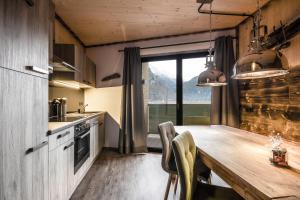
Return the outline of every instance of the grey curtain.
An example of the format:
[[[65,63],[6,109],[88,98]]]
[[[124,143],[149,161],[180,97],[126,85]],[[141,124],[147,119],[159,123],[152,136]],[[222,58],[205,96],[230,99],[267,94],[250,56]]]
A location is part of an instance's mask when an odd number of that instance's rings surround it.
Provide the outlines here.
[[[215,40],[214,54],[214,58],[217,68],[223,72],[226,76],[227,81],[228,85],[221,87],[213,87],[212,91],[211,116],[211,124],[218,124],[227,125],[233,127],[239,128],[239,97],[238,84],[237,80],[231,79],[233,71],[233,66],[235,62],[234,50],[233,45],[233,38],[230,36],[222,36]]]
[[[143,97],[142,82],[142,69],[140,53],[140,49],[136,47],[131,48],[125,48],[124,52],[123,85],[122,103],[121,124],[121,128],[119,136],[119,149],[120,153],[131,153],[144,152],[147,150],[146,145],[146,133],[144,115],[143,111],[144,109]]]

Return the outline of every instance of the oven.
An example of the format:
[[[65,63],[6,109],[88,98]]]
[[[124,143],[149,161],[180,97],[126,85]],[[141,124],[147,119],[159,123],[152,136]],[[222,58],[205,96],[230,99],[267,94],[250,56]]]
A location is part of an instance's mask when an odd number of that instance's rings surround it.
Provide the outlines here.
[[[90,155],[90,124],[88,123],[85,122],[75,125],[75,129],[74,140],[75,141],[74,148],[74,173],[76,173],[79,169],[89,157]]]

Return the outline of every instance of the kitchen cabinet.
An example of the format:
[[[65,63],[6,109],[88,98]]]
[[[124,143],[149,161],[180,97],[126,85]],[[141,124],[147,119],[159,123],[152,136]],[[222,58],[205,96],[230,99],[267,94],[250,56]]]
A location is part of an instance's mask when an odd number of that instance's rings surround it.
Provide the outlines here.
[[[93,87],[96,87],[96,65],[90,58],[86,56],[85,59],[85,64],[83,74],[83,83]]]
[[[102,114],[101,116],[90,120],[91,126],[91,157],[92,161],[95,160],[101,151],[104,145],[104,139],[105,141],[104,134],[104,119]]]
[[[73,192],[75,186],[74,181],[74,139],[70,139],[70,140],[59,146],[55,149],[49,152],[49,194],[50,200],[66,200],[70,197]]]
[[[34,6],[29,6],[24,0],[16,0],[14,1],[6,1],[1,7],[0,13],[1,19],[0,28],[2,37],[1,38],[2,42],[1,47],[2,60],[1,65],[2,67],[46,78],[48,77],[48,67],[49,61],[48,57],[49,35],[49,0],[38,0],[34,1]]]
[[[91,132],[90,130],[91,134],[90,141],[91,149],[90,147],[91,151],[91,160],[94,161],[97,156],[99,152],[99,137],[100,139],[99,134],[99,127],[98,118],[97,118],[93,120],[95,122],[91,122]]]
[[[0,140],[0,177],[1,181],[0,188],[0,199],[15,200],[48,200],[48,139],[47,135],[48,127],[48,80],[43,78],[37,77],[7,69],[0,68],[0,125],[1,129]]]
[[[79,83],[83,83],[84,59],[85,55],[84,53],[84,49],[80,46],[78,46],[74,44],[54,44],[53,54],[53,62],[54,70],[53,79],[56,80],[60,80],[75,81]]]
[[[104,119],[101,121],[100,119],[99,126],[99,151],[98,151],[100,154],[103,148],[105,143],[105,130],[104,123]]]

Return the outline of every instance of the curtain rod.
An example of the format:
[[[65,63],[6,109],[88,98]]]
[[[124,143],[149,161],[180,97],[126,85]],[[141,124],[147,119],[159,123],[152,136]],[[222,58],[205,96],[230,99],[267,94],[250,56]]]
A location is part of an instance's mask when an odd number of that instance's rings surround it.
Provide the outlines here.
[[[155,48],[168,47],[175,46],[186,45],[191,44],[206,43],[210,41],[210,40],[204,40],[200,41],[189,42],[181,43],[172,44],[162,45],[152,46],[146,47],[142,47],[139,49],[150,49]],[[117,50],[120,52],[124,52],[124,49],[119,49],[121,50]],[[233,39],[238,39],[235,37],[233,37]],[[215,41],[216,40],[211,40],[211,41]]]

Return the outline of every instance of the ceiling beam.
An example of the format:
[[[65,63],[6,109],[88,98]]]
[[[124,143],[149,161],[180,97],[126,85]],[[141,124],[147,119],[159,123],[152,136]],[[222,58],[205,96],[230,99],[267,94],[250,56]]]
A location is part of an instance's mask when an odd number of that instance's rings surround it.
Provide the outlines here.
[[[71,35],[84,47],[86,47],[86,46],[79,37],[64,21],[56,12],[55,14],[55,19],[58,20]]]
[[[99,44],[91,45],[87,45],[86,48],[90,48],[97,47],[113,45],[120,44],[132,43],[136,42],[140,42],[152,40],[162,39],[176,37],[192,35],[206,33],[210,32],[209,30],[206,30],[202,31],[194,32],[182,34],[169,35],[156,37],[146,38],[134,40],[122,41],[109,43]],[[212,32],[224,31],[231,30],[235,29],[235,27],[228,27],[230,28],[213,29]]]

